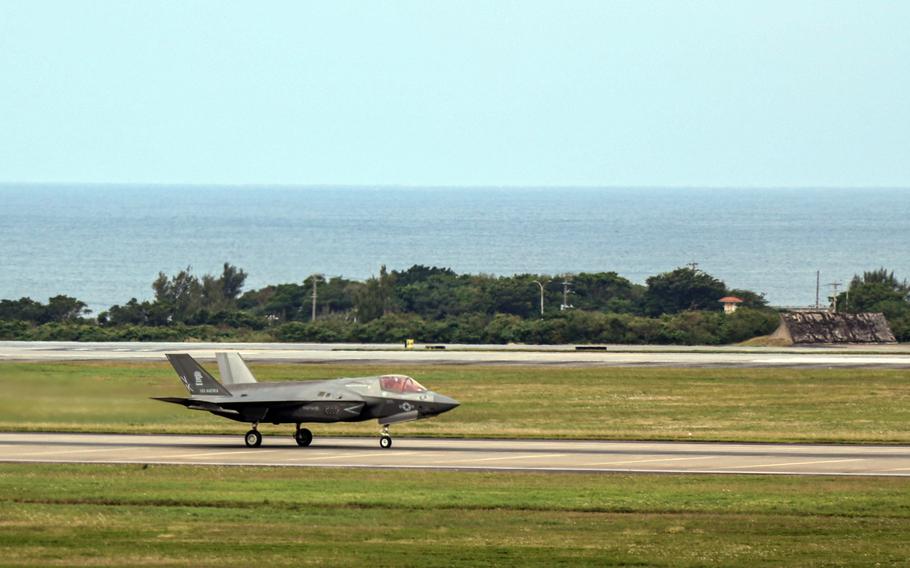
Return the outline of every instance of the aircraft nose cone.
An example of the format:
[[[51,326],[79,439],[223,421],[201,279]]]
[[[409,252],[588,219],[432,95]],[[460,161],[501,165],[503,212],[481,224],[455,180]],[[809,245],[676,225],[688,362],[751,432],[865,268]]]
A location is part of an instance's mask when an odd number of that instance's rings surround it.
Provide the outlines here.
[[[449,411],[459,406],[460,404],[457,400],[443,395],[437,395],[435,398],[435,402],[440,413]]]

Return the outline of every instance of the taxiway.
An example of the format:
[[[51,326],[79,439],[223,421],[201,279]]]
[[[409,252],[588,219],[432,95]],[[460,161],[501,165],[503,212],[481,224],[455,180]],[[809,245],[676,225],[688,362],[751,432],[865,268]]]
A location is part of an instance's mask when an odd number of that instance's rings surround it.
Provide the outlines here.
[[[823,348],[751,348],[735,346],[699,347],[608,345],[601,351],[577,351],[575,345],[537,346],[507,345],[446,345],[434,350],[422,344],[410,351],[397,344],[334,344],[232,343],[168,343],[34,342],[0,341],[0,361],[71,361],[86,360],[123,361],[164,361],[164,353],[173,352],[187,353],[202,361],[213,361],[215,351],[239,351],[248,362],[266,362],[373,364],[452,364],[614,366],[721,367],[883,367],[910,368],[910,345]]]

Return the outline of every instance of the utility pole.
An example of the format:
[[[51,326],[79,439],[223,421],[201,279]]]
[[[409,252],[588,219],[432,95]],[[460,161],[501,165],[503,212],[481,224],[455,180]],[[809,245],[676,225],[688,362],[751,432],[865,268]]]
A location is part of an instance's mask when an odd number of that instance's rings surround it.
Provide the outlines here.
[[[563,282],[563,302],[559,309],[562,311],[575,307],[571,305],[568,300],[568,294],[571,293],[570,287],[572,283],[570,278],[566,278]]]
[[[819,288],[821,287],[821,283],[822,271],[817,269],[815,272],[815,310],[821,308],[821,304],[818,301]]]
[[[311,317],[311,321],[315,321],[317,314],[317,281],[323,277],[319,274],[314,274],[311,276],[312,282],[312,302]]]
[[[693,271],[696,272],[698,271],[698,267],[699,263],[695,261],[693,261],[685,265]]]
[[[544,314],[544,285],[539,281],[535,280],[531,283],[537,284],[540,289],[540,315],[543,316]]]
[[[832,287],[833,291],[832,300],[832,311],[837,314],[837,307],[838,287],[842,285],[842,282],[834,281],[826,285]]]

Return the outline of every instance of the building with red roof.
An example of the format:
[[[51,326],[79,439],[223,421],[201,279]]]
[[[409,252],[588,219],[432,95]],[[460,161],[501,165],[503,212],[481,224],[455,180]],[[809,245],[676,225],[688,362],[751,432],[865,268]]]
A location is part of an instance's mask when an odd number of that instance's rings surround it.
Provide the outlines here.
[[[733,296],[726,296],[717,301],[721,302],[724,306],[724,310],[725,314],[731,314],[735,312],[739,304],[744,302],[744,300],[740,298]]]

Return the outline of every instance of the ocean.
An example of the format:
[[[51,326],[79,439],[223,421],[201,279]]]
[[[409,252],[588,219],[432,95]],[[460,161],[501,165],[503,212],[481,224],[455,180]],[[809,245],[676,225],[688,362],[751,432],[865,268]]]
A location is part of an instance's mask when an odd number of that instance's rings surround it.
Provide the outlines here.
[[[141,185],[0,185],[0,298],[30,297],[41,301],[60,293],[83,299],[95,312],[132,298],[151,299],[151,283],[160,271],[172,274],[190,265],[196,273],[220,273],[222,263],[231,262],[249,273],[246,290],[280,282],[299,282],[314,272],[360,279],[377,274],[382,263],[395,270],[418,264],[452,267],[456,272],[497,274],[614,271],[640,284],[649,276],[691,263],[734,287],[763,292],[773,305],[806,306],[815,302],[816,269],[821,271],[822,283],[848,282],[854,274],[883,266],[910,278],[910,190],[892,189],[431,188],[156,186]],[[822,298],[831,289],[823,285]]]

